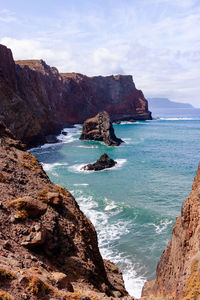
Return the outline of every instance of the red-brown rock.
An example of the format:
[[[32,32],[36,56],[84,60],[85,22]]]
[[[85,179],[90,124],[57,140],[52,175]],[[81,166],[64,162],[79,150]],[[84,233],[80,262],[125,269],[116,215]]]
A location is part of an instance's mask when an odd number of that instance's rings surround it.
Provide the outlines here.
[[[27,60],[14,62],[11,51],[3,45],[0,45],[0,121],[3,121],[6,125],[16,136],[30,147],[36,145],[46,142],[45,137],[51,134],[57,134],[63,127],[67,127],[69,124],[82,123],[88,118],[94,116],[100,111],[104,110],[109,113],[112,121],[133,119],[138,120],[142,120],[151,119],[151,114],[148,110],[148,104],[141,91],[136,89],[131,76],[126,76],[122,75],[102,77],[103,76],[89,77],[84,75],[73,73],[60,74],[56,68],[48,66],[43,60]]]
[[[185,300],[198,299],[200,294],[200,218],[200,164],[195,178],[190,196],[184,201],[181,212],[181,216],[177,218],[173,231],[172,238],[165,249],[157,266],[156,275],[156,280],[145,284],[142,295],[143,295],[144,299],[154,299],[154,297],[161,297],[162,299],[181,300]]]
[[[80,299],[85,296],[91,296],[91,299],[107,299],[112,295],[129,296],[124,286],[122,277],[120,272],[112,272],[113,267],[107,272],[99,250],[96,232],[92,224],[81,211],[73,196],[65,189],[52,183],[43,170],[41,165],[34,156],[18,147],[20,143],[16,141],[10,132],[0,122],[0,189],[1,193],[0,206],[0,298],[5,299],[52,299]],[[18,217],[13,217],[13,211],[19,213]],[[54,277],[51,272],[59,272]]]

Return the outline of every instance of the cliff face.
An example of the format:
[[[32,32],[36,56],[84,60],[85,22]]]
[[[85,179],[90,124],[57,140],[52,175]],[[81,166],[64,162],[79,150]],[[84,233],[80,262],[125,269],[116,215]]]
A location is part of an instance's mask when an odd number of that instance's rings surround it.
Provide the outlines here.
[[[0,210],[0,299],[79,299],[83,296],[88,296],[92,299],[105,299],[109,296],[120,298],[127,295],[120,272],[110,261],[103,261],[99,252],[96,233],[92,224],[80,210],[78,205],[72,195],[62,187],[52,184],[36,158],[29,153],[24,151],[22,146],[0,122],[0,189],[1,193]]]
[[[88,77],[80,74],[72,73],[60,74],[56,68],[50,67],[42,60],[34,60],[18,61],[14,62],[11,51],[3,45],[0,45],[0,118],[15,135],[29,146],[33,146],[45,141],[45,136],[51,133],[57,133],[61,128],[70,124],[79,123],[83,123],[86,119],[95,115],[100,111],[105,110],[110,114],[112,120],[122,120],[135,119],[140,120],[151,119],[151,114],[148,110],[148,105],[141,91],[136,89],[131,76],[110,76],[104,77],[100,76],[94,77]]]
[[[190,195],[184,202],[182,206],[181,216],[177,218],[173,231],[172,238],[162,255],[157,267],[156,276],[156,280],[146,283],[143,289],[143,295],[144,299],[156,299],[156,297],[163,297],[162,299],[186,300],[199,299],[200,295],[200,164],[195,178]]]

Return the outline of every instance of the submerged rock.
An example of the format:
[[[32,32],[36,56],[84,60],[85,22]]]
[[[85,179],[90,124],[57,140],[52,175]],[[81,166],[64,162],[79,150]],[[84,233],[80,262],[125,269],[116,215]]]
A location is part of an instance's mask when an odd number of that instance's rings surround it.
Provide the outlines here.
[[[113,127],[109,116],[107,112],[104,111],[99,113],[94,117],[86,120],[83,125],[82,133],[80,137],[81,140],[92,140],[103,141],[106,145],[111,146],[119,146],[123,141],[119,138],[117,138],[114,132],[114,128]]]
[[[85,165],[87,166],[82,167],[82,169],[92,171],[98,171],[108,168],[114,167],[117,163],[117,162],[112,159],[105,153],[95,162],[96,163]]]
[[[59,141],[56,135],[47,135],[45,138],[46,143],[58,143]]]

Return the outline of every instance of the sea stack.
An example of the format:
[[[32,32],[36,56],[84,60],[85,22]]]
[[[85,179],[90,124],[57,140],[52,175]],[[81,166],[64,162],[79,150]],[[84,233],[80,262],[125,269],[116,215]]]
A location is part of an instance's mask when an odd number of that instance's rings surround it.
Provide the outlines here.
[[[142,294],[142,299],[148,300],[157,297],[161,297],[158,299],[184,300],[199,299],[200,291],[200,213],[200,164],[195,178],[190,195],[183,203],[180,217],[176,218],[176,222],[173,229],[172,238],[163,252],[160,260],[157,266],[156,275],[156,279],[145,284]]]
[[[83,167],[82,169],[90,171],[99,171],[107,168],[111,168],[115,166],[118,163],[112,159],[105,153],[94,163],[93,164],[89,164]]]
[[[90,140],[103,141],[106,145],[111,146],[119,146],[123,141],[119,138],[117,138],[114,132],[114,129],[111,122],[109,115],[106,111],[102,111],[104,112],[99,112],[95,117],[88,119],[84,122],[82,130],[82,133],[80,137],[81,140]]]

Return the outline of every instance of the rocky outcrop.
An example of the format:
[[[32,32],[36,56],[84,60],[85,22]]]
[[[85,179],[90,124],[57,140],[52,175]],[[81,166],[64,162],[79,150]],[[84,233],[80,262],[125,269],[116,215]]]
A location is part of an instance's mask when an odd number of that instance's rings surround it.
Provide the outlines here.
[[[115,136],[114,129],[111,122],[110,118],[107,112],[103,111],[103,112],[98,113],[95,117],[88,119],[84,122],[82,130],[82,133],[80,137],[81,140],[90,140],[103,141],[106,145],[111,146],[119,146],[123,141]]]
[[[99,171],[107,168],[111,168],[115,166],[118,163],[112,159],[105,153],[96,161],[96,162],[92,164],[88,164],[88,165],[82,167],[83,170],[92,171]]]
[[[73,196],[65,189],[57,185],[52,184],[41,165],[33,155],[24,151],[22,146],[5,127],[1,122],[0,124],[0,189],[1,193],[0,206],[0,299],[81,299],[85,297],[92,299],[106,299],[110,296],[127,299],[131,299],[125,289],[120,271],[112,263],[104,262],[99,251],[96,232],[92,224],[81,211]]]
[[[56,68],[48,66],[43,60],[27,60],[14,62],[11,51],[3,45],[0,45],[0,121],[3,121],[6,125],[16,136],[30,147],[46,142],[45,136],[52,134],[56,134],[64,127],[77,123],[83,123],[86,119],[96,115],[99,111],[106,110],[110,115],[112,121],[133,119],[138,120],[142,120],[151,119],[151,114],[148,110],[148,104],[141,91],[136,89],[131,76],[125,76],[121,75],[104,77],[100,76],[92,77],[88,77],[84,75],[73,73],[60,74]]]
[[[200,217],[200,164],[195,178],[190,195],[183,203],[181,212],[181,216],[177,218],[173,229],[172,238],[165,249],[157,266],[156,274],[156,278],[154,281],[146,283],[143,289],[143,299],[156,299],[158,297],[169,300],[184,300],[199,299],[200,293]]]

